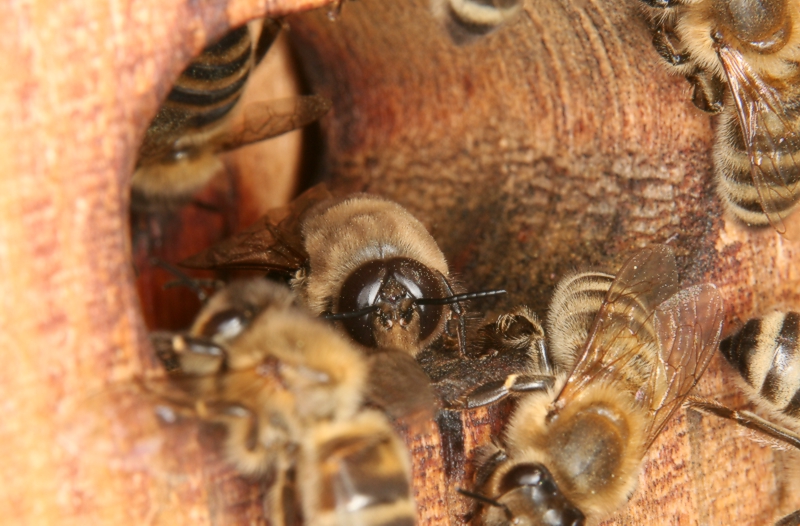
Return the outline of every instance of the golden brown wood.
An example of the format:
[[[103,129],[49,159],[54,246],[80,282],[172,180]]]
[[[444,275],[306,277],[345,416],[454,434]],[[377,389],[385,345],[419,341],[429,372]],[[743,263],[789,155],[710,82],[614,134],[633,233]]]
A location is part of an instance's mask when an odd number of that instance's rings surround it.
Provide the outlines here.
[[[686,282],[712,281],[722,286],[730,327],[773,306],[800,308],[800,216],[793,217],[788,240],[770,231],[751,231],[724,219],[713,191],[709,153],[713,134],[710,119],[690,106],[686,81],[668,75],[652,49],[635,1],[547,0],[529,2],[518,22],[470,47],[455,48],[428,14],[425,2],[359,1],[346,4],[338,21],[331,23],[323,12],[291,18],[292,36],[312,89],[332,96],[335,110],[324,120],[329,175],[342,187],[367,189],[398,199],[427,223],[465,283],[476,288],[504,286],[512,293],[496,309],[524,300],[543,315],[552,288],[563,272],[576,266],[617,265],[632,247],[668,240],[677,247]],[[311,7],[324,1],[113,2],[63,0],[59,2],[7,2],[0,7],[0,116],[0,341],[6,357],[0,376],[0,398],[5,403],[0,431],[5,453],[0,461],[0,502],[6,521],[33,524],[245,524],[263,522],[259,487],[233,476],[214,452],[219,437],[188,424],[162,426],[139,389],[119,386],[150,367],[126,246],[127,183],[141,134],[180,67],[211,38],[252,16]],[[775,454],[749,440],[727,422],[680,413],[648,455],[637,492],[615,519],[616,524],[763,524],[800,503],[800,495],[789,491],[781,503]],[[428,465],[420,455],[435,453],[439,438],[418,437],[416,466],[421,518],[421,523],[458,521],[463,506],[434,469],[428,485],[419,479]],[[743,404],[721,359],[714,361],[700,391],[736,407]],[[466,415],[465,442],[470,452],[487,440],[497,418]]]
[[[426,1],[396,3],[367,0],[346,5],[340,21],[332,26],[318,15],[292,21],[292,36],[315,89],[334,99],[333,111],[325,120],[330,175],[342,186],[385,194],[403,203],[426,222],[465,284],[475,289],[503,287],[510,293],[496,308],[525,301],[543,316],[552,289],[564,271],[598,265],[614,269],[632,248],[653,242],[668,242],[676,247],[686,284],[709,281],[719,285],[727,305],[727,333],[744,320],[774,307],[800,307],[800,218],[796,213],[786,239],[769,230],[753,231],[725,219],[713,190],[710,150],[713,137],[711,119],[692,106],[686,81],[669,75],[651,46],[649,33],[636,1],[548,0],[527,3],[523,14],[514,24],[470,46],[456,48],[427,13]],[[755,444],[730,423],[681,412],[648,454],[637,493],[611,524],[762,524],[800,504],[798,489],[787,491],[780,503],[779,468],[771,449]],[[715,359],[699,391],[731,405],[744,405],[722,360]]]
[[[325,0],[143,1],[11,1],[0,4],[0,214],[0,346],[4,355],[0,386],[3,414],[0,436],[4,451],[0,461],[0,503],[4,522],[22,524],[188,524],[229,523],[227,518],[260,518],[257,507],[221,505],[210,498],[214,478],[202,472],[195,427],[164,433],[139,392],[108,386],[141,373],[146,339],[135,293],[127,237],[127,181],[133,168],[138,143],[158,103],[188,58],[227,28],[264,13],[281,14],[323,5]],[[249,484],[228,501],[259,502]]]

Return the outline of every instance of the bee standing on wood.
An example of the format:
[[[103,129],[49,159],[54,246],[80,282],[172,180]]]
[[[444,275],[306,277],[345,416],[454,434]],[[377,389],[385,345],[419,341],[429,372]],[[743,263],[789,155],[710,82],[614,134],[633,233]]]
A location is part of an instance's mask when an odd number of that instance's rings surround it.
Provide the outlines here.
[[[625,263],[615,277],[592,271],[563,280],[555,292],[548,317],[548,333],[551,355],[564,366],[555,370],[553,388],[524,395],[508,423],[503,443],[487,448],[479,464],[474,492],[463,492],[477,501],[476,520],[482,525],[535,524],[579,525],[604,518],[624,504],[633,492],[644,454],[702,375],[720,339],[723,311],[722,301],[714,285],[704,284],[680,291],[674,256],[670,247],[656,246],[638,251]]]
[[[800,5],[794,0],[643,0],[657,9],[652,12],[655,28],[654,44],[659,54],[694,86],[693,103],[702,110],[720,115],[715,135],[714,158],[718,192],[727,210],[735,217],[748,225],[763,226],[770,224],[780,233],[786,232],[784,222],[800,201],[800,117],[796,103],[800,94]]]
[[[270,480],[266,506],[271,524],[371,525],[394,524],[408,526],[415,524],[415,508],[410,486],[409,456],[384,415],[365,406],[369,371],[365,356],[324,323],[298,309],[289,290],[262,279],[231,283],[211,297],[187,333],[154,333],[152,339],[160,359],[173,374],[173,388],[162,394],[173,405],[210,422],[222,424],[226,429],[225,455],[241,474]]]

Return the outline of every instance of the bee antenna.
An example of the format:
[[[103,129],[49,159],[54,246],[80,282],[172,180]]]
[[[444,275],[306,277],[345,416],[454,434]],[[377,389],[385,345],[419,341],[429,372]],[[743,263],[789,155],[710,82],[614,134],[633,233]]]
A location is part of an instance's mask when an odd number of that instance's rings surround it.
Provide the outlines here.
[[[341,320],[361,317],[374,311],[378,309],[379,305],[375,304],[364,308],[357,311],[342,313],[334,313],[324,314],[320,317],[327,320]]]
[[[466,490],[462,488],[457,488],[456,491],[461,494],[467,497],[482,503],[486,504],[503,509],[508,520],[513,519],[513,516],[509,508],[505,505],[496,500],[484,495]]]
[[[454,295],[443,298],[419,298],[414,300],[414,303],[418,305],[446,305],[468,300],[506,294],[507,292],[502,289],[497,289],[495,290],[481,291]]]
[[[150,260],[151,265],[161,268],[165,270],[177,278],[176,282],[171,282],[164,285],[164,289],[170,288],[180,284],[192,290],[201,302],[205,302],[209,296],[198,283],[198,281],[192,278],[182,271],[173,265],[157,257],[151,257]]]

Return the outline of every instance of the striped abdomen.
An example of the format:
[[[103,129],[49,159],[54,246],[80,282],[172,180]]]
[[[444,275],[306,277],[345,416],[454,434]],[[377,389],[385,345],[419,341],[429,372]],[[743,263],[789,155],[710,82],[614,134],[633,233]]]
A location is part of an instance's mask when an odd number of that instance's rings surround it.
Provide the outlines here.
[[[464,44],[489,33],[506,23],[514,19],[521,9],[522,5],[521,0],[433,0],[432,9],[435,15],[443,20],[445,26],[454,42],[458,44]]]
[[[384,416],[378,412],[365,410],[349,421],[318,425],[309,430],[303,462],[299,475],[304,511],[309,523],[323,526],[360,524],[366,526],[414,526],[416,512],[410,486],[410,472],[408,454],[403,444],[397,437]]]
[[[725,207],[738,219],[751,226],[766,226],[771,223],[765,213],[764,202],[781,218],[786,218],[796,207],[800,198],[800,116],[797,110],[783,106],[780,114],[764,111],[756,124],[752,147],[756,152],[754,162],[762,165],[754,167],[744,142],[741,123],[733,103],[728,103],[724,112],[720,115],[715,137],[714,160],[718,192]],[[760,196],[752,171],[759,170],[765,174]],[[753,104],[764,104],[754,100]]]
[[[164,162],[159,157],[173,153],[173,142],[184,135],[195,133],[210,127],[228,114],[240,97],[254,63],[254,51],[249,26],[243,26],[228,33],[218,42],[205,48],[201,55],[194,59],[177,80],[147,131],[145,139],[140,151],[140,164],[152,161]]]
[[[652,372],[658,351],[657,337],[652,322],[654,305],[646,305],[649,295],[645,292],[641,297],[629,290],[622,295],[618,286],[611,297],[607,297],[616,277],[600,272],[587,272],[569,276],[561,281],[557,287],[549,310],[547,326],[551,352],[556,363],[569,365],[563,369],[569,372],[581,356],[599,312],[605,303],[605,318],[602,329],[598,332],[595,344],[601,347],[614,346],[614,355],[625,356],[626,362],[617,364],[622,376],[618,379],[629,385],[633,392],[637,391]]]
[[[800,312],[775,312],[761,318],[749,320],[741,330],[721,343],[720,350],[727,360],[739,373],[747,386],[751,399],[766,404],[770,409],[783,416],[800,420]]]
[[[556,368],[569,372],[583,348],[596,316],[614,279],[613,275],[600,272],[585,272],[565,277],[559,283],[552,298],[547,317],[547,338]]]

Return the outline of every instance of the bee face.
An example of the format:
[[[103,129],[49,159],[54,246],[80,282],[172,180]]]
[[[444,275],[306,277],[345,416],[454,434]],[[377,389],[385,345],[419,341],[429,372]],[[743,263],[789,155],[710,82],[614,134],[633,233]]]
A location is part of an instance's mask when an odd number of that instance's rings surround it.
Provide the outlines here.
[[[584,520],[597,521],[623,505],[634,489],[641,461],[647,449],[705,370],[720,338],[723,310],[716,287],[702,284],[679,292],[674,256],[670,248],[661,246],[641,250],[627,261],[612,282],[601,273],[585,273],[569,277],[559,285],[548,315],[550,346],[568,345],[567,349],[555,349],[552,354],[560,356],[563,366],[555,369],[554,382],[538,391],[523,396],[507,427],[504,441],[494,454],[487,454],[476,478],[481,523],[486,524],[583,524]],[[565,335],[569,326],[586,335],[584,343],[576,348]],[[596,300],[604,287],[603,301]]]
[[[737,219],[751,226],[771,225],[780,233],[785,232],[785,221],[800,201],[800,123],[795,106],[800,86],[795,65],[800,57],[800,14],[795,3],[784,0],[765,2],[746,0],[698,0],[690,2],[667,3],[666,14],[663,9],[653,10],[654,43],[659,53],[694,85],[693,101],[702,110],[720,114],[715,137],[714,160],[718,192],[727,211]]]
[[[228,460],[241,474],[271,480],[266,505],[271,523],[348,524],[414,524],[415,507],[411,496],[408,454],[384,415],[364,406],[369,367],[364,356],[323,322],[312,318],[292,305],[293,295],[286,289],[259,279],[233,283],[211,298],[188,334],[153,334],[153,339],[163,361],[179,365],[172,371],[176,383],[167,400],[205,420],[223,425],[227,431],[225,450]]]
[[[368,348],[399,349],[414,355],[444,334],[447,322],[455,317],[461,321],[461,308],[449,279],[449,270],[443,254],[422,224],[398,204],[374,196],[360,195],[336,199],[324,187],[318,186],[301,196],[288,208],[267,215],[246,231],[184,262],[187,266],[212,269],[241,268],[283,271],[293,274],[292,287],[302,302],[312,313],[337,322],[354,341]],[[462,330],[458,336],[463,347],[465,338]]]
[[[440,298],[446,295],[439,279],[425,266],[415,260],[407,258],[393,258],[367,262],[350,274],[342,286],[337,311],[342,312],[356,312],[372,306],[378,306],[377,310],[358,318],[342,320],[342,324],[355,341],[367,347],[413,349],[421,347],[437,332],[441,332],[444,318],[444,306],[418,305],[415,300],[426,298]]]

